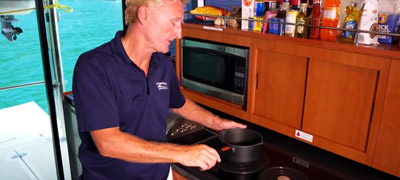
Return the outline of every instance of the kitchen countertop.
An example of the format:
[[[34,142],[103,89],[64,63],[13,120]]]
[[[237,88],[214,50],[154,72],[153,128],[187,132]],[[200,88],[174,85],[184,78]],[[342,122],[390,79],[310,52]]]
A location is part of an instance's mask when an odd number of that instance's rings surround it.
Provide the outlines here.
[[[383,180],[400,179],[400,178],[396,177],[380,171],[359,163],[318,148],[267,129],[231,116],[225,114],[208,108],[209,110],[222,117],[234,120],[248,125],[248,128],[258,131],[263,135],[264,141],[262,151],[269,157],[268,167],[259,172],[261,172],[273,166],[284,166],[300,170],[311,180],[316,179],[356,179]],[[179,164],[173,164],[172,167],[175,171],[187,178],[192,180],[201,179],[213,180],[214,179],[266,179],[259,176],[263,173],[254,174],[245,176],[241,175],[233,175],[230,173],[222,173],[216,166],[207,171],[200,171],[200,169],[195,167],[186,167]]]

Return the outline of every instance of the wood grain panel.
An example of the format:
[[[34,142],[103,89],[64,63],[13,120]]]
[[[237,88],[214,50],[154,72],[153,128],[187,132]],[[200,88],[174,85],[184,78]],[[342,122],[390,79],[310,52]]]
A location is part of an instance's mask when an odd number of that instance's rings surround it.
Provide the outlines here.
[[[238,105],[219,99],[203,94],[187,89],[181,88],[182,93],[188,98],[195,102],[199,103],[206,106],[220,111],[226,113],[244,120],[248,120],[248,113],[244,110]]]
[[[253,113],[260,116],[280,123],[295,128],[300,129],[301,125],[303,106],[306,77],[307,63],[307,58],[269,51],[263,50],[259,50],[257,53],[257,63],[256,68],[258,83],[256,84],[254,98]]]
[[[367,139],[371,122],[378,77],[378,71],[364,68],[323,61],[323,60],[310,59],[306,99],[305,104],[303,127],[304,131],[329,139],[336,142],[359,150],[364,152],[366,149]]]
[[[381,122],[373,161],[373,167],[384,171],[397,176],[400,177],[400,143],[399,139],[400,125],[400,61],[392,61],[391,64],[389,76],[387,89],[385,97]]]
[[[173,180],[188,180],[188,179],[177,172],[173,170],[172,171]]]
[[[340,51],[333,50],[320,48],[307,46],[301,44],[284,42],[276,41],[270,41],[266,40],[256,39],[254,41],[255,47],[276,52],[284,53],[299,56],[307,57],[317,59],[322,59],[326,61],[330,61],[338,63],[346,64],[356,66],[373,69],[386,69],[388,66],[388,60],[381,57],[364,55],[362,54],[356,54],[348,52]]]
[[[209,30],[201,29],[188,29],[184,28],[182,32],[182,37],[190,37],[207,40],[224,43],[238,45],[242,46],[249,47],[252,45],[252,38],[245,36],[241,36],[229,34],[222,32]]]
[[[264,117],[250,113],[249,116],[251,120],[251,122],[258,125],[269,129],[274,131],[285,135],[290,137],[294,137],[295,131],[296,129],[292,127],[285,125],[279,122],[267,119]]]
[[[200,39],[216,41],[217,42],[223,42],[223,38],[222,34],[214,31],[209,30],[195,29],[182,29],[182,38],[188,37],[192,37]]]

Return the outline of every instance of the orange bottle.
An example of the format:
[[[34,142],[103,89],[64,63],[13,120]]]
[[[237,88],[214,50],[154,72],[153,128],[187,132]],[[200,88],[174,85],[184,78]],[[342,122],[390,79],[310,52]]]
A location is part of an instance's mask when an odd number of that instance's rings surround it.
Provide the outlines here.
[[[338,24],[339,19],[340,7],[340,0],[324,0],[323,10],[323,14],[321,26],[332,27],[336,28]],[[337,30],[329,29],[321,29],[320,32],[320,37],[322,40],[326,40],[335,41],[337,36]]]

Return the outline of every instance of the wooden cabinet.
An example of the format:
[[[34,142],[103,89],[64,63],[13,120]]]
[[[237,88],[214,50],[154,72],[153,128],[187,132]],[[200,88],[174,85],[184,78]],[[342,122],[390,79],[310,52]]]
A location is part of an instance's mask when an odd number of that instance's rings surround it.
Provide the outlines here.
[[[256,46],[256,56],[255,64],[251,67],[255,67],[255,86],[251,91],[255,93],[252,99],[253,105],[252,119],[254,119],[259,124],[266,126],[277,126],[277,129],[286,130],[281,125],[299,129],[301,128],[304,94],[306,78],[307,62],[307,58],[299,56],[277,52],[266,49],[262,46]],[[262,118],[268,119],[269,123]]]
[[[397,176],[400,177],[400,143],[399,139],[400,131],[400,60],[392,60],[390,70],[384,105],[378,136],[373,162],[373,167]]]
[[[368,165],[372,164],[372,159],[380,117],[387,78],[390,63],[390,59],[315,47],[311,47],[293,43],[282,42],[271,40],[259,39],[254,41],[253,49],[254,59],[250,65],[253,82],[249,89],[250,105],[250,121],[286,135]],[[297,129],[313,137],[311,141],[295,135]]]
[[[245,46],[250,48],[247,110],[218,99],[182,88],[182,92],[194,101],[251,122],[312,145],[395,175],[400,176],[400,143],[396,140],[400,130],[400,61],[391,59],[399,59],[400,55],[394,47],[389,50],[372,46],[364,47],[356,47],[352,44],[344,44],[287,37],[225,29],[221,32],[205,30],[199,25],[184,25],[183,36]],[[177,60],[178,76],[180,76],[180,55],[179,42],[177,42]],[[312,139],[302,138],[295,134],[299,131]]]
[[[354,57],[353,63],[342,62],[338,62],[341,58],[345,59],[360,55],[354,54],[342,57],[338,54],[333,62],[328,58],[322,59],[310,58],[308,74],[303,126],[302,130],[310,133],[333,141],[362,152],[366,152],[368,138],[374,138],[374,136],[370,136],[371,125],[375,125],[374,121],[379,121],[379,117],[373,114],[380,114],[381,104],[384,92],[383,89],[385,85],[389,60],[383,59],[376,61],[374,57]],[[376,101],[379,97],[379,107],[376,107]],[[383,62],[386,62],[386,67]]]
[[[308,76],[307,91],[305,105],[303,126],[302,130],[337,142],[360,151],[365,151],[370,124],[372,118],[371,116],[374,109],[374,101],[378,79],[378,70],[369,69],[316,59],[311,59],[309,67]]]

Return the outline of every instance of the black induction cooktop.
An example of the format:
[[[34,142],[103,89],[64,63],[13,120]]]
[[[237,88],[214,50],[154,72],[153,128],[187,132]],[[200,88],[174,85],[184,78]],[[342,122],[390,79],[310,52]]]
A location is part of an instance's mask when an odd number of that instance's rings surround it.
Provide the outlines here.
[[[315,147],[310,145],[293,139],[269,130],[246,122],[242,122],[248,125],[248,128],[258,131],[263,135],[264,143],[258,160],[253,164],[248,167],[243,167],[237,166],[224,160],[211,169],[206,171],[202,171],[198,168],[192,167],[185,167],[179,164],[172,164],[173,169],[189,179],[224,180],[233,180],[237,179],[250,180],[338,180],[383,180],[400,179],[393,176],[356,162]],[[202,137],[207,137],[207,141],[201,141],[201,143],[212,147],[218,151],[223,145],[216,134],[211,140],[207,134],[211,131],[201,132],[191,134],[181,139],[182,143],[176,140],[174,143],[185,144],[196,144],[189,139],[194,139],[198,140]]]

